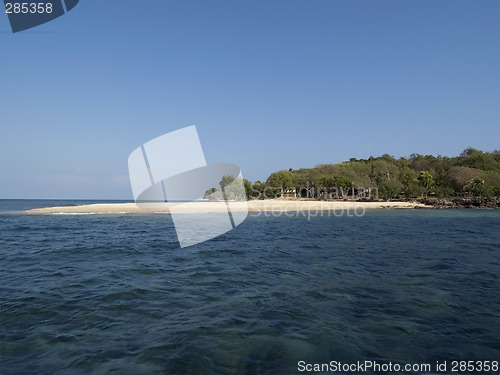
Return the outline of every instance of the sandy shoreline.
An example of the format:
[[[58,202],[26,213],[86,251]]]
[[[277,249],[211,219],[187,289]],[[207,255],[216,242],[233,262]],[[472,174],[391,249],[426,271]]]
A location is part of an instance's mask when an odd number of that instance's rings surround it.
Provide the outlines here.
[[[282,200],[275,199],[271,200],[257,200],[245,202],[229,202],[231,212],[243,212],[247,208],[249,212],[282,211],[291,212],[312,210],[316,211],[339,210],[374,209],[401,209],[424,208],[431,207],[423,204],[408,202],[365,202],[337,201],[332,202],[316,201]],[[196,212],[200,213],[207,212],[227,212],[227,207],[225,202],[188,202],[190,203],[151,204],[146,207],[140,207],[133,203],[120,203],[98,204],[75,206],[51,207],[32,209],[25,212],[30,214],[54,214],[58,213],[63,214],[94,213],[98,214],[143,213]]]

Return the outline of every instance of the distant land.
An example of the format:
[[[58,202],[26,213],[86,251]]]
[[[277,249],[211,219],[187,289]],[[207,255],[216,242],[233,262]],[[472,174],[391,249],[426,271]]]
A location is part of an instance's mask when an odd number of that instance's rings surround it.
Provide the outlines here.
[[[469,147],[456,157],[449,157],[414,154],[407,158],[403,157],[397,159],[387,154],[367,159],[354,159],[336,164],[321,164],[311,168],[281,170],[270,174],[266,181],[251,182],[245,179],[234,184],[235,177],[225,175],[219,183],[219,187],[210,189],[205,192],[205,202],[197,202],[185,203],[177,207],[163,204],[150,208],[139,207],[133,203],[117,204],[98,204],[69,207],[52,207],[29,210],[32,214],[55,213],[105,213],[190,212],[218,212],[227,210],[223,200],[242,201],[232,205],[231,210],[252,212],[318,210],[334,210],[376,208],[500,208],[500,151],[485,152]]]
[[[483,207],[500,208],[500,151],[485,152],[469,147],[458,156],[453,157],[413,154],[409,158],[403,157],[397,159],[387,154],[367,159],[358,159],[352,158],[348,161],[336,164],[321,164],[311,168],[281,170],[271,174],[265,182],[260,181],[252,182],[244,180],[247,199],[261,199],[281,197],[290,198],[307,198],[323,200],[337,199],[372,200],[388,201],[392,200],[417,201],[436,206]]]

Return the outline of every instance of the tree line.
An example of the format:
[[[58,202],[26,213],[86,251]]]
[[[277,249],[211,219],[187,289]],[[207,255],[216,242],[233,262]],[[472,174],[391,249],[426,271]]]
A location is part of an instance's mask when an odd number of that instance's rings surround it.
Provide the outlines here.
[[[250,199],[262,199],[276,197],[291,189],[295,189],[295,195],[301,197],[322,198],[320,197],[341,198],[352,193],[352,195],[375,191],[380,199],[410,199],[428,197],[445,198],[458,197],[476,197],[491,198],[500,196],[500,151],[485,152],[469,147],[456,157],[449,157],[415,154],[397,159],[387,154],[367,159],[352,158],[348,161],[335,164],[320,164],[313,168],[308,168],[281,170],[270,174],[265,182],[257,181],[253,183],[247,180],[243,180],[246,196]]]

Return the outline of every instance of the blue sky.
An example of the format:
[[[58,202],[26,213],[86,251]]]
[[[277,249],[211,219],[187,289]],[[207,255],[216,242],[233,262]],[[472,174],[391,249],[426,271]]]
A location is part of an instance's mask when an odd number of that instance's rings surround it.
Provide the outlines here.
[[[109,0],[105,1],[82,0],[71,12],[47,24],[12,35],[6,14],[0,14],[1,73],[0,94],[0,198],[37,198],[132,199],[127,168],[127,156],[144,142],[184,126],[196,125],[208,162],[230,162],[240,166],[246,179],[264,181],[272,171],[369,157],[371,140],[374,156],[386,153],[399,157],[415,153],[454,156],[469,146],[488,151],[499,149],[500,89],[500,2],[496,0],[343,1],[338,0],[226,1]]]

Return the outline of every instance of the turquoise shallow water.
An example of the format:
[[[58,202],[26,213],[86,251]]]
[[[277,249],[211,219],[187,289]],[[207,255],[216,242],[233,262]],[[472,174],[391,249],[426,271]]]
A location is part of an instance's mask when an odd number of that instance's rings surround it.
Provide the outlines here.
[[[364,217],[250,217],[233,231],[208,242],[182,249],[178,246],[172,222],[168,215],[124,215],[30,216],[18,212],[23,209],[62,203],[51,201],[0,201],[0,341],[0,374],[299,374],[297,361],[315,363],[375,360],[381,363],[433,363],[446,360],[500,360],[500,211],[470,210],[394,210],[368,211]]]

